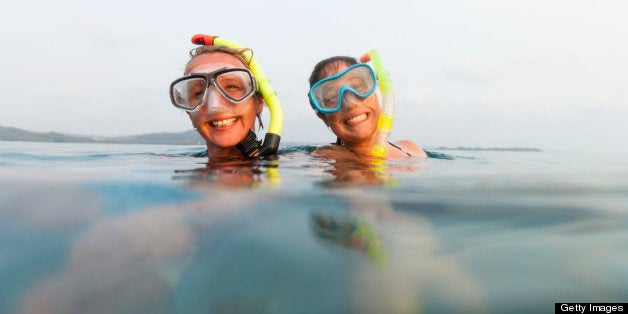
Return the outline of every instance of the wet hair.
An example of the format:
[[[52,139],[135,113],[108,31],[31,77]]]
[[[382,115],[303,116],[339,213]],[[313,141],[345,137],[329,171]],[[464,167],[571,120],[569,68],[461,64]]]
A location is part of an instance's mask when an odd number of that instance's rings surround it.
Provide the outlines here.
[[[331,73],[337,72],[339,63],[344,63],[349,66],[353,65],[358,63],[357,59],[352,57],[346,56],[333,56],[320,61],[315,66],[309,78],[309,83],[310,87],[325,77],[329,77]]]
[[[190,50],[190,59],[185,67],[185,73],[188,73],[188,68],[191,63],[196,57],[204,54],[215,53],[223,53],[231,55],[240,61],[246,68],[250,70],[250,60],[246,57],[245,53],[250,52],[252,58],[253,53],[251,49],[247,48],[232,48],[224,46],[217,46],[211,45],[209,46],[200,46],[194,49]]]

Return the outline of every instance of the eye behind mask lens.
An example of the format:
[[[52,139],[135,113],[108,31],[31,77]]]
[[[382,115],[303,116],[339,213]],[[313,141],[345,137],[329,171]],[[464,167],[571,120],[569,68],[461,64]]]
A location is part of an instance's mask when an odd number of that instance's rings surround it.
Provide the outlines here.
[[[173,93],[174,102],[180,107],[188,109],[192,109],[198,106],[202,100],[203,95],[205,91],[207,85],[207,81],[202,78],[188,78],[190,79],[183,80],[175,84],[172,89]]]
[[[226,73],[220,75],[215,79],[221,90],[226,96],[231,99],[236,101],[240,101],[250,95],[253,91],[253,85],[250,76],[245,72],[235,71]]]

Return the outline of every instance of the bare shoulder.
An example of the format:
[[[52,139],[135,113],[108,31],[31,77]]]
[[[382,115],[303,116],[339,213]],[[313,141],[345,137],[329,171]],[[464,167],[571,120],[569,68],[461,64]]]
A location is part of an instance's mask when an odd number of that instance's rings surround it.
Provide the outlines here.
[[[357,158],[351,151],[344,147],[336,145],[327,145],[318,148],[312,152],[313,156],[331,159],[346,159]]]
[[[395,145],[399,146],[399,147],[413,156],[418,157],[427,158],[427,155],[423,149],[415,143],[411,141],[407,140],[403,140],[395,142]]]

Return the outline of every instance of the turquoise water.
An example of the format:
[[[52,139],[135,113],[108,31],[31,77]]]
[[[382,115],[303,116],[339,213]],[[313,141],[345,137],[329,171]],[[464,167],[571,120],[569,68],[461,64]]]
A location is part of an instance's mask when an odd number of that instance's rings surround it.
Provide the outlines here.
[[[278,161],[206,163],[205,159],[186,156],[202,148],[177,146],[69,144],[0,142],[0,310],[4,313],[444,313],[458,312],[503,313],[553,312],[554,302],[627,302],[628,294],[628,154],[592,152],[486,152],[434,151],[448,157],[425,160],[393,160],[384,165],[318,159],[310,154],[313,146],[283,145]]]

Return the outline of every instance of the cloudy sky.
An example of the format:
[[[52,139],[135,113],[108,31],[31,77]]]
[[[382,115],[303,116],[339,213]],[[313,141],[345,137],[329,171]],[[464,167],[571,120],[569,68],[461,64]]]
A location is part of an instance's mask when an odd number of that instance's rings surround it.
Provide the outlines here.
[[[189,40],[194,33],[215,34],[251,47],[278,94],[285,113],[283,141],[322,143],[333,141],[333,136],[314,115],[307,101],[307,79],[314,64],[321,59],[337,54],[358,56],[370,49],[378,49],[395,83],[397,114],[391,139],[411,139],[423,146],[520,146],[574,150],[595,148],[624,149],[628,125],[628,0],[435,1],[332,1],[254,0],[206,1],[73,1],[27,1],[7,0],[1,13],[0,90],[2,94],[0,124],[37,131],[55,131],[73,134],[102,135],[125,135],[154,132],[177,132],[192,128],[186,115],[172,106],[168,98],[168,83],[180,76],[192,45]]]

